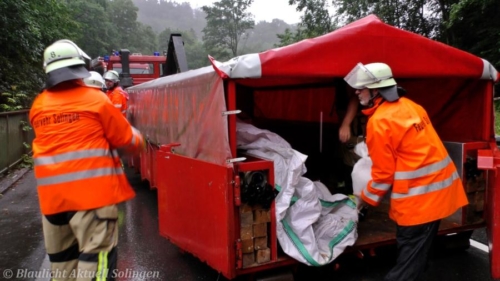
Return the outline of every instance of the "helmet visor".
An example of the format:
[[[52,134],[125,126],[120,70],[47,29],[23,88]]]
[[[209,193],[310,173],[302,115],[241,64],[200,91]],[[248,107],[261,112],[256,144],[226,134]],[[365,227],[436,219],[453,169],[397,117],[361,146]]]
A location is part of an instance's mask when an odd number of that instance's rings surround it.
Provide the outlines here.
[[[347,75],[344,79],[352,88],[357,89],[363,89],[367,85],[379,82],[381,81],[361,63],[358,63]]]

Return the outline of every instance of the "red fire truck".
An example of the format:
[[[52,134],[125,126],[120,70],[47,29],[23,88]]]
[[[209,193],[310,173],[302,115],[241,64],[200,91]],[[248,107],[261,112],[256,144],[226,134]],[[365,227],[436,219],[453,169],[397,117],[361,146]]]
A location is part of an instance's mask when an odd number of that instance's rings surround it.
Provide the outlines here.
[[[166,62],[166,56],[160,55],[158,51],[151,55],[145,55],[138,53],[129,54],[128,50],[122,50],[119,52],[115,52],[110,56],[99,57],[91,61],[91,69],[102,74],[109,70],[114,70],[118,72],[123,79],[121,79],[121,86],[126,87],[143,83],[163,76],[163,66]],[[128,75],[123,71],[127,69],[122,64],[122,62],[128,56]]]
[[[130,53],[126,48],[119,51],[113,51],[111,56],[107,55],[93,59],[90,64],[90,69],[98,72],[102,75],[109,70],[114,70],[118,72],[120,76],[120,85],[125,88],[133,85],[137,85],[160,77],[187,70],[187,63],[183,46],[182,38],[181,34],[171,34],[168,46],[168,50],[162,54],[155,52],[151,55],[144,55],[140,53]],[[170,56],[171,60],[167,60]]]
[[[151,82],[128,88],[134,125],[148,137],[149,149],[141,155],[139,169],[142,175],[158,193],[160,234],[187,252],[191,253],[228,278],[293,264],[295,260],[285,253],[277,238],[277,230],[284,223],[277,218],[275,203],[266,208],[246,205],[241,197],[253,187],[247,180],[258,174],[259,181],[275,187],[277,163],[250,153],[239,145],[242,131],[238,119],[248,119],[254,126],[274,132],[283,138],[296,150],[308,156],[305,162],[307,169],[306,177],[319,180],[324,176],[341,177],[341,173],[332,163],[340,144],[338,138],[339,120],[334,110],[345,90],[344,78],[357,63],[384,62],[391,66],[398,84],[407,90],[407,97],[422,105],[427,111],[436,130],[445,144],[463,182],[470,204],[442,221],[439,235],[456,233],[467,241],[472,230],[486,226],[489,240],[492,278],[500,278],[500,226],[494,221],[500,209],[500,153],[495,142],[493,101],[495,84],[500,77],[490,63],[476,56],[421,36],[387,25],[374,16],[369,16],[325,35],[261,53],[241,56],[224,63],[212,60],[212,66],[157,79]],[[370,210],[365,220],[357,223],[358,239],[345,251],[374,251],[380,246],[395,243],[395,226],[387,216],[388,203]],[[361,41],[375,43],[367,48]]]

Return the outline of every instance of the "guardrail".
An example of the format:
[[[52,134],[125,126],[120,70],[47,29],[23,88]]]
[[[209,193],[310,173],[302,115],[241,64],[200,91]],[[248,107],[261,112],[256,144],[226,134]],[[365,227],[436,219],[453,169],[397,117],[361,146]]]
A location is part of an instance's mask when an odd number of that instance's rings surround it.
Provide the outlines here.
[[[29,125],[29,110],[19,110],[21,111],[3,112],[0,113],[0,174],[4,173],[9,169],[21,162],[23,159],[23,155],[31,153],[31,148],[26,148],[24,143],[31,145],[34,138],[34,130],[24,131],[22,121],[26,122],[26,125]]]

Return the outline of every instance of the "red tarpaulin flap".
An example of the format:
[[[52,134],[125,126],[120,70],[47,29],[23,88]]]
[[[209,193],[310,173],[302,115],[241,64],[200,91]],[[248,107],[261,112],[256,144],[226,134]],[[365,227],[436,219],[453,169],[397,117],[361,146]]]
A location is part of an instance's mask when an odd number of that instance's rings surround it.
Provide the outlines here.
[[[267,51],[260,54],[262,66],[262,76],[288,75],[297,76],[344,76],[358,63],[384,62],[391,66],[395,77],[442,77],[451,76],[480,78],[483,70],[483,63],[481,59],[473,55],[419,35],[399,29],[384,23],[375,16],[371,15],[328,34],[315,38],[306,40],[284,47]]]

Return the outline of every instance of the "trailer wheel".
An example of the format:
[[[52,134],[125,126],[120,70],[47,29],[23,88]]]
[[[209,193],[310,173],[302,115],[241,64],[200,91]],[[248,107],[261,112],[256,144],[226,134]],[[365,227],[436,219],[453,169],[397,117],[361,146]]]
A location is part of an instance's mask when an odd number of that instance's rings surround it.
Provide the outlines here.
[[[294,281],[294,276],[291,269],[283,269],[281,270],[264,272],[255,275],[252,280],[255,281]]]
[[[434,244],[437,250],[444,251],[464,251],[470,248],[470,240],[473,230],[470,230],[462,232],[446,235],[436,237],[435,244]]]

